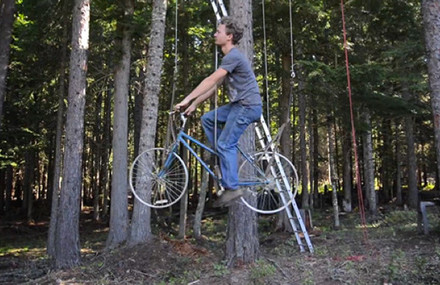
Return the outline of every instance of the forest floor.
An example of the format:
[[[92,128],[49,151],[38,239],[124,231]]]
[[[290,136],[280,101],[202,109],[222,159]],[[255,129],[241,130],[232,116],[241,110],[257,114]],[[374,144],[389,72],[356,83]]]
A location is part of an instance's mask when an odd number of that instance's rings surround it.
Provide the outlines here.
[[[313,218],[314,229],[310,231],[315,253],[300,253],[295,237],[290,233],[272,231],[275,217],[266,216],[260,218],[260,259],[252,265],[228,268],[223,260],[224,249],[226,214],[218,213],[203,220],[203,241],[197,241],[190,236],[183,240],[176,239],[172,234],[176,229],[172,227],[158,231],[154,243],[129,248],[125,247],[108,251],[104,248],[108,230],[107,224],[92,222],[89,214],[82,214],[80,233],[81,231],[82,265],[69,270],[52,270],[50,261],[45,253],[45,246],[48,222],[26,223],[0,220],[0,284],[207,284],[440,284],[440,272],[439,211],[430,214],[431,230],[428,236],[417,234],[417,217],[415,211],[405,211],[389,207],[381,210],[380,218],[368,226],[366,243],[363,230],[359,225],[359,217],[357,213],[341,215],[341,228],[337,230],[332,229],[332,216],[330,211],[314,211]]]

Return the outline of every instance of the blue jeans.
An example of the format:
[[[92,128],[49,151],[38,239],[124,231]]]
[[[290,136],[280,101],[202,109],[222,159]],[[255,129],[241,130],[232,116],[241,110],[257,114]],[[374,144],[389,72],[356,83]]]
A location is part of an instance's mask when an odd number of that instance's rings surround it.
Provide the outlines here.
[[[220,107],[217,110],[217,120],[218,124],[217,131],[217,150],[220,160],[220,166],[222,173],[222,185],[225,189],[234,190],[238,189],[238,169],[237,146],[239,139],[249,125],[259,119],[262,113],[262,105],[255,105],[249,106],[243,105],[239,102],[233,102]],[[201,119],[203,128],[210,144],[214,147],[215,115],[215,109],[203,115]]]

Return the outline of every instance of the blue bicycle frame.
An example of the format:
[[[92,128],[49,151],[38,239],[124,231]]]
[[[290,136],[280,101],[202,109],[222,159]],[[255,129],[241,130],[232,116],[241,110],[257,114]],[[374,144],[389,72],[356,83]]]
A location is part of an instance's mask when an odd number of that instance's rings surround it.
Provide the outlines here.
[[[190,151],[190,152],[206,170],[211,176],[219,182],[219,178],[202,159],[198,155],[194,149],[190,145],[191,142],[202,148],[212,154],[218,156],[218,154],[216,151],[194,138],[184,132],[184,128],[186,123],[186,119],[181,115],[183,123],[178,134],[177,133],[176,141],[172,144],[170,148],[170,152],[164,164],[164,170],[171,166],[171,164],[174,158],[173,153],[176,153],[180,143],[186,148]],[[254,166],[255,170],[262,176],[260,177],[265,177],[264,173],[259,167],[255,165],[252,158],[248,155],[238,146],[236,147],[241,154],[250,164]],[[268,184],[270,181],[239,181],[238,186],[253,186],[257,185]],[[160,177],[163,170],[159,174],[159,178]],[[190,143],[186,142],[189,141]]]

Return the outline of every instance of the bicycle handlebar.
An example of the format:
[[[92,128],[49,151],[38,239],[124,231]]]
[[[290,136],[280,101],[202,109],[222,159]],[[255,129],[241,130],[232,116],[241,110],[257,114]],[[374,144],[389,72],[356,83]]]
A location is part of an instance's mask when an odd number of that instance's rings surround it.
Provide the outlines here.
[[[188,119],[184,114],[184,113],[178,111],[172,110],[174,111],[169,111],[169,115],[172,116],[176,114],[177,112],[180,116],[180,120],[182,121],[181,129],[183,129],[185,126]]]

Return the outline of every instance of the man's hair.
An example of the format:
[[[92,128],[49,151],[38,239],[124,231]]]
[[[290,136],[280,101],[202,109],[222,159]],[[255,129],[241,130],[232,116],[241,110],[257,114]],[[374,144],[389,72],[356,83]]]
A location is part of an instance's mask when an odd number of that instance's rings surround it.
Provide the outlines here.
[[[226,34],[230,35],[231,33],[233,36],[232,41],[234,45],[238,43],[241,39],[243,35],[243,28],[239,26],[235,20],[233,18],[229,17],[222,17],[220,24],[226,25],[225,26],[226,30]]]

